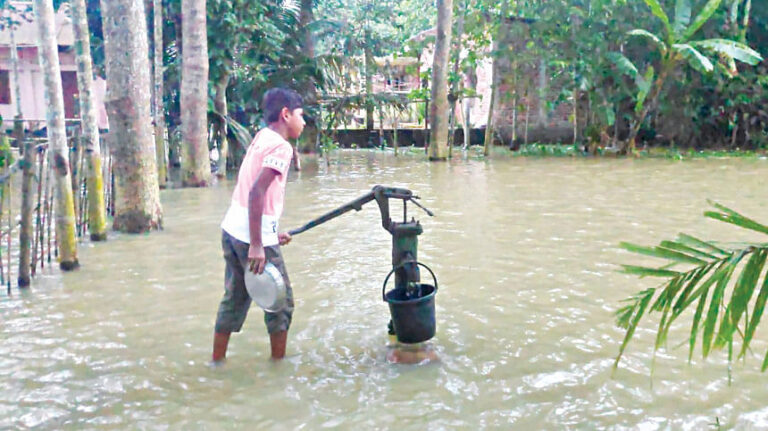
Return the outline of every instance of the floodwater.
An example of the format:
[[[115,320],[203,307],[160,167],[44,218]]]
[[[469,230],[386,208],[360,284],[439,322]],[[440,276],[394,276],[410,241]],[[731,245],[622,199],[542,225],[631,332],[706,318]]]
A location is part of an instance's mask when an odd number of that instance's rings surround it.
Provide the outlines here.
[[[617,248],[621,240],[651,245],[685,231],[708,239],[753,238],[732,227],[702,217],[708,197],[765,221],[768,161],[731,159],[690,161],[503,158],[429,164],[413,157],[393,158],[390,153],[341,151],[334,154],[330,166],[310,160],[289,179],[283,228],[295,227],[370,190],[375,183],[412,188],[436,215],[433,219],[409,205],[424,226],[418,257],[438,274],[437,335],[431,342],[442,361],[425,365],[394,365],[386,363],[388,309],[380,294],[390,263],[390,236],[382,228],[375,203],[295,237],[283,250],[295,293],[296,309],[289,337],[288,358],[279,364],[268,361],[268,342],[260,310],[254,307],[242,333],[233,336],[226,366],[208,369],[214,320],[224,285],[219,226],[234,183],[224,182],[205,190],[164,190],[165,231],[141,236],[114,235],[104,244],[82,244],[80,271],[63,275],[46,269],[29,292],[0,296],[0,429],[405,429],[713,429],[719,425],[751,430],[768,428],[767,375],[758,372],[767,343],[755,344],[754,356],[733,365],[730,384],[725,352],[717,352],[703,362],[698,351],[691,366],[685,362],[688,318],[670,337],[669,349],[658,352],[651,377],[655,319],[646,321],[614,376],[611,368],[624,332],[614,325],[613,313],[630,294],[659,282],[617,273],[617,264],[645,262]]]

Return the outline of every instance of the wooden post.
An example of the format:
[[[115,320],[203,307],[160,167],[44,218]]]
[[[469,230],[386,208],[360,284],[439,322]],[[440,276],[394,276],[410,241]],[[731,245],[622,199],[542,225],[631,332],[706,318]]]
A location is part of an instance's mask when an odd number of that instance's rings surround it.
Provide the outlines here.
[[[33,228],[32,223],[33,213],[32,203],[33,199],[32,188],[32,181],[34,177],[34,146],[28,141],[18,143],[24,147],[22,163],[22,181],[21,196],[22,200],[21,205],[21,215],[19,235],[19,266],[17,280],[19,288],[25,288],[30,285],[31,257],[31,242],[33,238]]]

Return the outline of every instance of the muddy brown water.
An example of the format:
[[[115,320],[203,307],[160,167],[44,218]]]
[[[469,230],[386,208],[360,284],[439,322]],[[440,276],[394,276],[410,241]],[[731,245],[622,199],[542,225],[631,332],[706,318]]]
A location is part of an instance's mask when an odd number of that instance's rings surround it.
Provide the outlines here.
[[[388,310],[381,298],[381,284],[390,267],[390,237],[382,228],[375,203],[299,235],[284,251],[297,302],[286,361],[268,362],[268,342],[260,310],[253,308],[242,333],[233,337],[228,362],[222,369],[207,368],[214,318],[223,287],[219,223],[227,207],[233,183],[226,181],[206,190],[164,190],[165,230],[147,236],[112,235],[108,243],[81,246],[82,270],[64,275],[46,269],[29,292],[0,296],[0,428],[5,429],[504,429],[706,429],[716,423],[744,429],[768,427],[766,376],[758,371],[767,343],[756,343],[754,356],[733,365],[730,387],[726,355],[720,351],[704,362],[697,353],[691,366],[686,363],[685,326],[672,334],[669,349],[658,352],[650,378],[654,319],[645,323],[614,376],[610,374],[623,332],[614,325],[613,312],[628,295],[658,283],[617,273],[617,264],[641,261],[616,247],[623,240],[652,245],[683,230],[711,239],[752,239],[737,229],[701,217],[709,197],[765,221],[767,160],[725,159],[682,162],[662,160],[517,159],[467,160],[430,164],[413,157],[398,158],[376,151],[337,151],[330,166],[305,159],[303,172],[291,175],[282,227],[292,228],[369,190],[375,183],[412,188],[437,215],[432,219],[411,207],[424,226],[419,256],[439,277],[437,336],[430,342],[442,358],[439,363],[417,366],[386,364]]]

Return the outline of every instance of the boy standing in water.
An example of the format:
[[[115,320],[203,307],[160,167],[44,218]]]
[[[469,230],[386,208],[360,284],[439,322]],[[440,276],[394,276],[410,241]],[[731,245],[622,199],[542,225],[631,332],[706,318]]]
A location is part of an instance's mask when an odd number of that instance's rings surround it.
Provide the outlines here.
[[[219,307],[215,327],[212,358],[214,364],[224,361],[231,333],[240,331],[252,301],[246,290],[244,279],[245,271],[262,273],[267,262],[274,264],[282,275],[286,288],[286,307],[275,313],[265,312],[264,318],[270,338],[272,360],[277,360],[285,356],[288,329],[291,322],[293,307],[292,291],[280,248],[291,240],[289,233],[278,233],[279,218],[282,212],[287,176],[294,150],[288,140],[299,138],[304,126],[302,99],[295,91],[282,88],[273,88],[264,95],[262,109],[268,126],[257,133],[247,151],[240,168],[238,178],[229,208],[222,223],[222,246],[226,263],[225,278],[225,292]]]

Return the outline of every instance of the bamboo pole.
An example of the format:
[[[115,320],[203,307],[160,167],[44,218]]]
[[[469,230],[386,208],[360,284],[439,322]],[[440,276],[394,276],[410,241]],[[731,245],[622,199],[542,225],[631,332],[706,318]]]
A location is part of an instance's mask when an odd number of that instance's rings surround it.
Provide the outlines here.
[[[6,183],[2,183],[0,186],[0,244],[2,241],[4,233],[2,231],[2,216],[4,215],[3,210],[5,200],[6,192]],[[5,270],[2,259],[2,247],[0,247],[0,285],[5,283]],[[6,163],[6,170],[7,168],[7,161]]]
[[[32,200],[33,202],[32,186],[32,182],[34,175],[34,147],[29,141],[19,142],[19,145],[24,147],[22,163],[21,207],[21,214],[19,234],[19,266],[17,280],[18,288],[26,288],[30,285],[31,277],[31,241],[33,238],[33,228],[32,223],[33,215]]]
[[[50,236],[51,232],[50,228],[51,210],[50,198],[51,192],[51,169],[50,165],[46,165],[45,172],[45,181],[43,189],[44,193],[43,216],[43,226],[41,226],[41,238],[40,242],[41,246],[41,268],[44,268],[46,239],[47,237],[47,262],[51,263],[51,253]],[[47,146],[43,155],[43,160],[47,159]]]
[[[6,187],[7,187],[8,203],[8,224],[7,247],[7,264],[8,272],[6,280],[7,284],[7,291],[10,296],[11,289],[11,278],[12,274],[11,263],[12,229],[12,188],[10,182],[11,181],[9,160],[9,155],[6,155],[5,166],[6,164],[6,172],[9,174]]]
[[[35,152],[38,156],[39,162],[38,161],[37,186],[37,201],[35,211],[36,214],[33,249],[32,274],[34,277],[36,271],[38,259],[39,259],[42,267],[42,258],[38,253],[38,244],[43,249],[43,236],[42,213],[42,208],[41,204],[43,179],[44,159],[42,150],[36,148]]]

